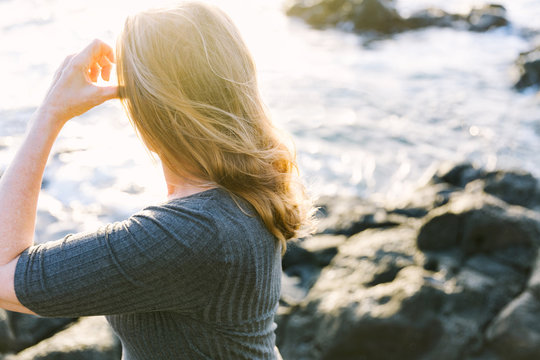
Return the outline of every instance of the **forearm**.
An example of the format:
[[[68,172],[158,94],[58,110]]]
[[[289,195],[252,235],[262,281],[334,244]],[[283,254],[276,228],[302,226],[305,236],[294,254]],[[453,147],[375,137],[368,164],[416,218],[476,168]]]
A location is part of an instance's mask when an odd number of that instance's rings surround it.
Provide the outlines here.
[[[36,217],[37,205],[43,174],[51,148],[60,130],[59,126],[49,119],[49,114],[43,110],[39,110],[34,116],[21,145],[10,165],[0,180],[0,231],[0,265],[4,265],[10,262],[24,250],[33,244],[34,230]]]
[[[14,287],[15,272],[20,254],[33,244],[37,205],[43,174],[52,146],[62,127],[67,121],[108,100],[118,96],[118,88],[114,86],[100,87],[94,85],[100,73],[103,80],[108,81],[114,59],[114,54],[112,48],[99,40],[95,40],[78,54],[68,56],[57,71],[44,101],[32,120],[21,145],[11,164],[0,179],[0,308],[29,313],[32,312],[19,302]]]

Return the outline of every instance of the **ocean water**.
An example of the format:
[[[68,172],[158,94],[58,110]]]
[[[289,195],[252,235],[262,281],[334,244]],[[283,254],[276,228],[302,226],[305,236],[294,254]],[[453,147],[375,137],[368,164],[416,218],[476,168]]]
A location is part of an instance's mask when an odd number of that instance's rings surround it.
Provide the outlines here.
[[[415,187],[421,177],[442,162],[468,160],[489,168],[519,168],[540,176],[540,100],[535,91],[517,92],[511,89],[515,78],[513,63],[519,53],[533,47],[536,38],[524,36],[529,30],[540,30],[540,2],[533,0],[500,0],[507,8],[511,26],[484,33],[434,28],[403,33],[370,43],[365,37],[338,30],[315,30],[300,21],[284,16],[282,0],[223,0],[217,2],[238,24],[256,60],[262,92],[275,121],[294,135],[300,168],[313,195],[353,195],[383,199],[400,197]],[[56,144],[46,172],[40,209],[61,219],[77,230],[95,227],[99,223],[121,219],[147,204],[164,199],[165,189],[159,164],[151,159],[132,130],[119,102],[111,101],[68,123]],[[0,63],[3,73],[0,89],[0,168],[7,165],[24,131],[27,122],[45,94],[52,75],[65,56],[78,51],[95,37],[113,44],[127,14],[152,6],[158,6],[165,1],[0,0]],[[460,13],[485,2],[470,0],[397,0],[403,15],[431,5]]]

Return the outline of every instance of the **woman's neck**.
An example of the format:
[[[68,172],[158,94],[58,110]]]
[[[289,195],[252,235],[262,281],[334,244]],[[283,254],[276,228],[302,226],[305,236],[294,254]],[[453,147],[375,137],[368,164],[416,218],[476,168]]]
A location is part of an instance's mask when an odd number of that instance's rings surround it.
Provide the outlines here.
[[[195,178],[187,179],[176,174],[167,167],[166,165],[162,164],[163,172],[165,180],[167,187],[167,198],[170,200],[189,196],[216,187],[209,184],[205,184],[201,181]]]
[[[213,186],[198,186],[189,184],[185,184],[181,186],[176,185],[172,185],[167,182],[167,199],[169,200],[186,197],[213,188]]]

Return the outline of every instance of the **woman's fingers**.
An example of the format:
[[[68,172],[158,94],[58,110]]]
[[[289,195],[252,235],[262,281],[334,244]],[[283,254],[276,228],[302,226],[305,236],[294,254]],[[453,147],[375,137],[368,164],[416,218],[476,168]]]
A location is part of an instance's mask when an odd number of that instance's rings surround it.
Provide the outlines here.
[[[97,82],[97,79],[100,73],[100,69],[97,63],[93,63],[92,65],[91,63],[89,70],[88,69],[89,75],[88,73],[91,82]]]
[[[85,48],[81,53],[87,59],[91,61],[95,61],[100,59],[104,57],[108,59],[111,63],[115,62],[114,52],[112,48],[108,45],[102,41],[98,39],[96,39]]]
[[[101,68],[101,76],[103,80],[108,81],[110,80],[110,75],[112,70],[113,64],[109,59],[108,57],[101,57],[99,61],[99,65]]]
[[[89,78],[91,82],[97,82],[100,73],[103,80],[109,81],[114,61],[114,53],[111,47],[100,40],[96,40],[91,43],[77,55],[77,59],[75,59],[76,64],[87,69]]]
[[[112,62],[114,64],[114,53],[111,47],[100,40],[96,39],[73,58],[73,62],[74,66],[87,70],[91,70],[88,72],[93,75],[96,74],[96,70],[105,67],[110,67]],[[109,74],[111,72],[107,70]]]

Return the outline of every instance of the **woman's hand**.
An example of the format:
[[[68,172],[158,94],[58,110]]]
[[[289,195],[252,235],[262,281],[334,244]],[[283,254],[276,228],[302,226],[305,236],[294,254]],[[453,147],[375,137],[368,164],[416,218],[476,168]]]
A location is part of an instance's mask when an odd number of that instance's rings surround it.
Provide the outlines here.
[[[94,85],[100,75],[104,81],[109,81],[112,65],[115,61],[112,48],[100,40],[95,40],[79,53],[67,57],[56,72],[52,83],[43,102],[38,110],[39,117],[44,118],[61,128],[69,119],[82,114],[105,101],[118,96],[118,88],[114,86],[103,87]]]

